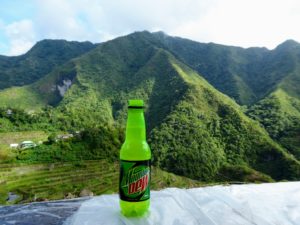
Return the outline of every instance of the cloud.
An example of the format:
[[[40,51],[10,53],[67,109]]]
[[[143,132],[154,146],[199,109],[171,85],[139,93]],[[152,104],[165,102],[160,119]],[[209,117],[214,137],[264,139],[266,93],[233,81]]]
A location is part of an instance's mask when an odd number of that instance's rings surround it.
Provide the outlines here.
[[[233,0],[150,0],[84,0],[29,0],[34,9],[30,17],[19,20],[5,26],[5,33],[9,40],[10,47],[9,54],[24,53],[36,41],[47,38],[83,41],[87,40],[98,43],[136,31],[146,30],[153,31],[162,30],[169,34],[184,37],[202,42],[210,42],[247,47],[254,46],[265,46],[273,48],[282,41],[291,38],[300,41],[300,32],[298,28],[298,21],[300,21],[300,1],[296,0],[266,0],[262,1],[258,0],[247,1]],[[1,34],[1,22],[0,22],[0,38]]]
[[[180,26],[173,32],[177,35],[186,36],[193,39],[219,43],[230,45],[236,45],[245,47],[258,46],[264,46],[272,48],[289,38],[300,40],[300,34],[299,29],[295,28],[300,20],[300,2],[296,0],[287,0],[283,1],[265,0],[264,1],[258,0],[245,1],[235,0],[226,0],[224,1],[218,1],[216,5],[210,9],[206,15],[200,19],[196,19],[191,23],[187,23]]]
[[[2,21],[0,17],[0,30],[3,29],[5,24],[4,25],[3,19]]]
[[[129,33],[134,31],[145,30],[163,30],[167,32],[173,30],[177,27],[202,16],[212,4],[215,0],[210,1],[180,0],[166,0],[162,1],[158,0],[147,1],[139,0],[118,0],[114,1],[108,0],[88,0],[84,1],[80,0],[47,0],[43,1],[36,1],[39,10],[36,16],[37,27],[41,34],[41,37],[62,38],[70,40],[90,40],[94,42],[101,42],[111,38]]]
[[[24,20],[18,21],[4,26],[5,33],[9,41],[10,48],[8,53],[6,54],[11,56],[14,55],[19,55],[29,50],[34,44],[36,42],[34,29],[33,26],[33,22],[30,20],[26,19]]]
[[[35,26],[37,30],[40,39],[47,38],[57,39],[78,40],[84,40],[88,36],[86,33],[86,25],[81,23],[80,19],[77,17],[77,13],[80,9],[76,10],[72,2],[73,1],[61,0],[44,0],[42,1],[36,1],[37,7],[37,12],[33,18],[35,22]]]

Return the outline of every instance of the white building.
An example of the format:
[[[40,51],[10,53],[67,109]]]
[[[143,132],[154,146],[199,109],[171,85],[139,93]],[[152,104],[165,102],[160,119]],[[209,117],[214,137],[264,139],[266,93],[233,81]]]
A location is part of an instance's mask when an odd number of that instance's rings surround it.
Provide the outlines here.
[[[15,143],[11,143],[13,144],[10,144],[10,148],[18,148],[19,144]]]
[[[30,141],[24,141],[20,144],[20,148],[22,149],[26,149],[29,148],[36,147],[36,144],[34,142]]]

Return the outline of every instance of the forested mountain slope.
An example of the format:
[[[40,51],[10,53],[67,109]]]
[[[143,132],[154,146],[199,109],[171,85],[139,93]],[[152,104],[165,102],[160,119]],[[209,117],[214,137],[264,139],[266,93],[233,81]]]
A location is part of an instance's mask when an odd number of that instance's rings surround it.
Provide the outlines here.
[[[34,83],[23,87],[6,89],[0,93],[1,104],[6,107],[21,108],[30,111],[34,110],[43,112],[44,107],[54,107],[43,114],[43,123],[51,124],[58,129],[79,129],[102,126],[109,126],[124,127],[127,107],[126,100],[132,98],[142,98],[146,103],[146,117],[148,124],[148,136],[153,152],[154,164],[169,171],[192,178],[206,181],[224,179],[222,176],[228,176],[228,169],[242,173],[246,173],[250,170],[267,174],[275,179],[300,179],[300,163],[292,156],[272,140],[264,129],[256,122],[245,115],[242,111],[240,106],[227,96],[217,90],[203,78],[209,75],[200,74],[188,65],[186,61],[172,51],[168,51],[168,47],[154,34],[147,32],[139,32],[103,43],[82,56],[72,59],[66,63],[61,65]],[[258,51],[267,51],[262,48]]]

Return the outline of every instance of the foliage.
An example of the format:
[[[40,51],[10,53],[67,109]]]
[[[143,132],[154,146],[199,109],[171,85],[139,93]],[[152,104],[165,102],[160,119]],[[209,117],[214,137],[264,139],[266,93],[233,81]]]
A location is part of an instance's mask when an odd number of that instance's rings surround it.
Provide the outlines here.
[[[0,164],[0,179],[3,181],[0,185],[0,204],[12,204],[6,202],[8,191],[21,196],[13,203],[23,203],[35,201],[42,201],[60,199],[74,197],[79,197],[82,190],[88,190],[97,195],[109,193],[116,193],[118,190],[119,164],[115,162],[113,163],[106,160],[81,160],[81,161],[58,163],[29,164]],[[184,188],[203,186],[203,184],[199,182],[163,171],[158,168],[152,167],[151,172],[151,189],[155,190],[172,186]]]
[[[26,54],[14,57],[0,56],[0,90],[6,88],[14,86],[21,86],[32,83],[43,77],[56,67],[61,65],[73,58],[78,56],[94,48],[95,47],[92,43],[86,42],[81,43],[77,42],[69,42],[62,40],[44,40],[39,42],[29,51]]]
[[[254,170],[244,165],[224,165],[219,171],[217,175],[216,176],[216,180],[222,181],[239,182],[245,183],[254,182],[273,182],[274,180],[269,176]]]
[[[7,198],[8,198],[8,192],[6,188],[3,184],[0,184],[0,204],[1,204],[5,203]]]
[[[154,163],[161,167],[170,171],[190,177],[207,181],[214,180],[216,175],[222,166],[226,164],[235,165],[247,165],[271,176],[275,179],[283,179],[283,177],[290,177],[287,179],[299,179],[299,170],[300,166],[299,162],[285,154],[283,150],[272,141],[264,130],[256,123],[248,119],[241,111],[236,104],[217,92],[203,80],[198,79],[194,73],[183,66],[173,64],[180,74],[188,83],[193,84],[190,90],[166,118],[161,125],[152,131],[150,140],[154,155]]]
[[[247,169],[242,169],[238,166],[243,166],[271,176],[275,180],[288,179],[295,180],[300,178],[300,163],[284,149],[273,141],[265,130],[255,121],[246,116],[243,109],[233,100],[215,89],[215,87],[234,98],[240,103],[249,104],[257,100],[275,88],[286,73],[289,77],[296,67],[292,64],[285,63],[285,59],[294,59],[294,55],[285,50],[284,46],[271,52],[265,49],[245,49],[209,44],[201,44],[181,39],[163,36],[146,32],[139,32],[101,44],[84,54],[57,67],[37,81],[20,89],[12,88],[4,90],[0,95],[5,103],[0,111],[1,132],[13,131],[42,130],[52,133],[61,132],[81,131],[81,136],[68,141],[54,142],[52,137],[48,143],[29,150],[19,152],[16,160],[28,163],[39,162],[60,162],[90,159],[103,159],[116,160],[120,146],[124,139],[123,135],[126,117],[126,101],[131,98],[143,98],[146,104],[145,113],[147,124],[147,132],[153,153],[153,161],[155,165],[174,173],[203,181],[214,181],[217,175],[228,165],[238,171],[243,170],[241,177],[248,175]],[[62,97],[53,88],[61,84],[66,79],[72,80],[72,85]],[[279,134],[292,131],[286,129],[289,118],[273,130]],[[265,119],[273,116],[273,106],[266,112]],[[248,115],[261,121],[256,113],[251,114],[251,106]],[[12,102],[7,101],[14,92],[16,96]],[[299,106],[293,103],[293,107],[281,107],[279,108],[295,109]],[[256,175],[252,180],[262,180],[261,176]],[[8,107],[14,112],[10,115],[6,114]],[[277,136],[284,142],[288,136]],[[271,59],[275,59],[281,63],[273,64]],[[278,117],[275,112],[274,121],[284,117]],[[33,107],[26,98],[32,98]],[[266,75],[261,76],[261,70]],[[204,76],[211,84],[205,81]],[[297,92],[293,91],[293,97]],[[293,101],[285,101],[289,104]],[[296,152],[293,148],[290,152]]]
[[[0,161],[3,162],[14,162],[15,160],[15,154],[11,152],[8,148],[5,148],[1,147],[0,152]]]
[[[151,139],[150,143],[153,150],[155,164],[166,170],[189,177],[206,181],[211,181],[213,176],[215,175],[225,158],[223,149],[221,148],[220,143],[213,138],[210,132],[205,129],[205,124],[197,119],[197,114],[187,107],[179,106],[177,110],[185,114],[179,114],[175,113],[171,114],[165,122],[160,125],[159,129],[155,129],[151,134]]]
[[[300,100],[294,97],[292,97],[285,91],[281,89],[278,89],[267,97],[260,101],[256,104],[251,107],[247,112],[249,116],[257,120],[262,124],[272,137],[284,146],[291,153],[299,159],[300,159],[300,144],[299,140],[300,130]]]
[[[265,48],[250,48],[244,49],[239,47],[227,46],[211,43],[205,44],[177,37],[171,37],[161,32],[152,34],[163,44],[163,47],[170,51],[186,64],[198,72],[217,89],[222,92],[233,98],[239,103],[243,105],[249,105],[254,103],[273,91],[283,79],[288,76],[295,76],[284,83],[289,83],[285,89],[288,90],[291,85],[295,91],[299,93],[299,75],[295,84],[295,77],[299,72],[299,63],[300,59],[299,54],[300,46],[297,42],[290,40],[283,43],[273,50],[268,50]]]
[[[26,163],[47,162],[63,162],[83,160],[101,159],[105,159],[113,161],[117,160],[118,156],[119,150],[124,139],[122,134],[117,128],[111,127],[101,127],[97,128],[92,128],[84,130],[79,136],[65,140],[47,142],[34,148],[26,149],[20,149],[16,151],[16,161]],[[53,135],[48,136],[51,138]]]

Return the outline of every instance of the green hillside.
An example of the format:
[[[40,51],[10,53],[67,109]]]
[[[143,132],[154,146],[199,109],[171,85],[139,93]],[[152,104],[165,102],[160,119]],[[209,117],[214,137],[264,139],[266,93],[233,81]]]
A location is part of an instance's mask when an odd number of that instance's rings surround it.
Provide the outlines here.
[[[146,114],[148,136],[153,152],[154,165],[177,174],[204,181],[216,181],[218,174],[225,174],[224,168],[236,169],[245,168],[244,172],[249,171],[266,174],[277,180],[286,179],[294,180],[300,178],[300,163],[292,156],[272,140],[264,129],[256,122],[247,117],[233,100],[218,91],[199,74],[185,63],[181,61],[181,57],[166,50],[165,46],[156,36],[146,32],[141,32],[118,38],[100,45],[82,56],[72,60],[54,70],[35,83],[28,86],[40,98],[41,102],[52,105],[50,109],[41,108],[41,113],[36,115],[36,120],[30,120],[31,124],[23,127],[38,127],[39,121],[43,121],[47,128],[80,130],[101,127],[116,127],[117,133],[112,129],[104,129],[103,136],[97,141],[91,142],[96,146],[102,142],[107,143],[124,130],[127,109],[126,100],[132,98],[142,98],[146,103]],[[85,145],[74,144],[66,148],[66,152],[59,153],[59,161],[68,156],[72,147],[78,154]],[[69,80],[72,84],[62,96],[57,86],[61,86]],[[31,105],[18,105],[11,101],[11,107],[20,108],[27,110],[33,109]],[[26,95],[17,97],[20,102],[25,102]],[[97,152],[90,147],[90,157]],[[117,152],[116,147],[112,147],[114,156]],[[109,147],[105,145],[101,149],[108,151]],[[79,157],[76,152],[72,157]],[[16,123],[7,117],[12,124]],[[55,156],[55,148],[51,150]],[[106,156],[101,153],[101,158]],[[19,124],[20,130],[23,124]],[[37,154],[37,158],[43,158]],[[9,91],[15,92],[13,88]]]
[[[13,143],[20,143],[27,140],[31,140],[37,143],[40,141],[46,141],[48,137],[48,134],[43,131],[24,131],[22,132],[1,132],[0,139],[0,151],[6,149],[8,149],[10,144]]]
[[[268,96],[249,108],[248,113],[251,117],[261,122],[273,139],[277,141],[298,159],[300,159],[300,88],[300,45],[296,42],[289,40],[278,46],[275,50],[285,56],[284,60],[273,59],[279,67],[286,69],[286,73],[283,73],[284,77],[280,81],[276,83],[276,88]],[[278,69],[277,72],[281,70]]]
[[[152,137],[151,142],[156,162],[161,167],[176,173],[202,180],[209,180],[219,172],[224,164],[237,165],[245,165],[267,174],[276,179],[283,179],[285,173],[292,176],[287,179],[298,179],[299,175],[299,162],[289,155],[274,142],[269,138],[267,133],[256,123],[245,116],[234,102],[226,96],[218,92],[197,74],[182,64],[173,61],[172,64],[179,74],[189,86],[189,90],[184,97],[161,124],[152,131]],[[293,176],[290,172],[293,167],[295,170]],[[282,165],[288,165],[289,169]]]
[[[231,46],[227,46],[211,43],[205,44],[177,37],[172,37],[160,32],[154,33],[154,35],[162,44],[167,49],[188,65],[194,69],[199,73],[211,84],[220,91],[235,99],[239,104],[246,105],[250,105],[261,99],[273,91],[283,78],[292,73],[300,73],[298,65],[300,61],[299,50],[300,52],[300,44],[292,40],[286,41],[273,50],[269,50],[265,48],[243,48]]]
[[[38,112],[43,108],[47,106],[56,106],[63,97],[63,94],[60,93],[59,89],[65,86],[64,82],[68,81],[71,82],[76,82],[75,75],[76,77],[75,65],[73,59],[68,62],[62,65],[58,66],[52,71],[41,79],[31,84],[18,87],[13,87],[0,90],[0,108],[9,108],[24,109],[28,112]]]
[[[119,168],[118,163],[112,163],[105,160],[90,160],[88,161],[71,162],[61,163],[35,164],[31,165],[21,164],[0,164],[0,204],[27,203],[25,202],[52,200],[79,197],[84,189],[88,193],[92,192],[95,195],[111,193],[116,193],[118,190]],[[156,190],[167,187],[174,186],[184,188],[188,188],[202,186],[202,183],[183,177],[177,176],[173,174],[165,172],[152,166],[151,177],[151,189]],[[18,195],[18,198],[10,202],[6,202],[9,192]]]
[[[300,44],[292,40],[288,40],[278,46],[273,50],[268,50],[264,48],[251,48],[245,49],[237,47],[220,45],[212,43],[204,44],[181,38],[168,36],[161,32],[153,34],[164,44],[164,48],[168,49],[185,63],[193,68],[197,71],[217,89],[233,98],[240,104],[246,104],[249,106],[248,115],[262,123],[273,139],[281,144],[299,159],[300,143],[299,107],[300,95]]]
[[[70,42],[63,40],[44,40],[39,42],[29,51],[24,55],[12,57],[0,56],[0,90],[6,88],[13,86],[21,86],[32,83],[44,76],[51,71],[57,66],[61,65],[66,62],[75,57],[77,57],[94,48],[96,46],[89,42]]]
[[[30,86],[24,86],[20,87],[13,87],[2,90],[0,90],[0,96],[1,100],[0,105],[1,108],[8,108],[12,107],[16,108],[27,109],[28,111],[33,110],[38,110],[47,104],[34,89]]]
[[[278,89],[271,94],[267,97],[262,100],[248,110],[248,115],[259,121],[266,129],[270,134],[272,138],[276,140],[292,153],[297,159],[300,159],[300,99],[290,96],[287,92],[282,89]]]
[[[157,47],[162,48],[169,51],[179,59],[201,74],[205,79],[217,89],[235,99],[240,104],[245,105],[250,105],[260,100],[272,92],[284,78],[293,74],[299,74],[299,59],[300,44],[292,40],[286,41],[273,50],[269,50],[265,48],[244,48],[220,45],[212,43],[205,44],[177,37],[172,37],[160,32],[150,34],[149,32],[139,32],[134,35],[146,40]],[[0,57],[0,69],[3,64],[2,75],[0,71],[0,83],[3,83],[2,88],[11,86],[22,85],[34,82],[53,70],[57,66],[94,48],[90,43],[79,43],[47,40],[39,43],[31,50],[23,56],[15,59],[14,57]],[[21,59],[32,63],[20,66],[10,62],[15,60],[19,62]],[[120,47],[128,47],[135,48],[135,46],[126,46],[126,43],[122,43]],[[133,63],[129,69],[134,69],[136,63]],[[49,104],[55,104],[57,100],[52,100]],[[45,60],[44,54],[48,56]],[[120,65],[115,65],[117,69]],[[32,71],[27,72],[28,68]],[[39,66],[44,69],[38,69]],[[22,76],[17,79],[16,76]]]

